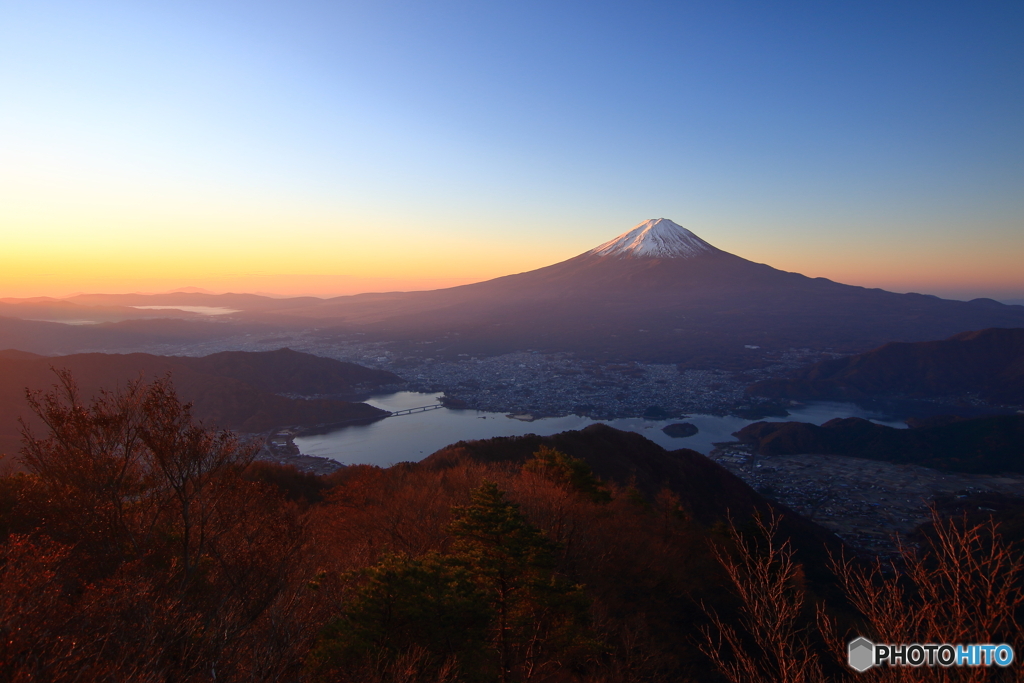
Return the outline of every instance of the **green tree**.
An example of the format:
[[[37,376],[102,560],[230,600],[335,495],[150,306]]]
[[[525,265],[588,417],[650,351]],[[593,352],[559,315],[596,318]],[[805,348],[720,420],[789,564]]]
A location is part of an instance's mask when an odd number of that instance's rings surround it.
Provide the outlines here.
[[[555,554],[559,547],[536,528],[493,482],[485,482],[471,493],[470,505],[452,508],[455,518],[449,528],[454,538],[450,554],[429,553],[418,558],[392,554],[353,577],[359,584],[339,617],[323,632],[312,660],[314,670],[324,680],[394,681],[400,680],[439,680],[494,681],[532,680],[549,669],[566,667],[589,652],[594,642],[588,638],[588,604],[580,586],[573,585],[556,572]]]
[[[372,680],[387,680],[396,663],[404,660],[406,669],[413,659],[418,674],[437,681],[443,672],[457,673],[470,680],[486,680],[486,628],[491,619],[490,607],[467,570],[453,562],[451,557],[432,552],[419,558],[390,554],[374,565],[352,576],[360,580],[360,585],[342,614],[325,629],[312,659],[322,678],[335,679],[340,671],[356,672]]]
[[[452,556],[470,571],[489,602],[494,613],[491,629],[491,644],[496,654],[500,681],[533,678],[543,670],[554,653],[566,655],[583,654],[593,644],[586,638],[587,612],[588,604],[580,586],[571,584],[555,572],[555,545],[524,517],[517,505],[509,501],[494,482],[486,481],[472,493],[470,506],[454,508],[456,518],[449,528],[456,538]]]
[[[524,471],[531,472],[544,477],[568,490],[579,492],[596,503],[607,503],[611,501],[611,495],[606,486],[593,473],[589,465],[581,459],[575,458],[548,446],[542,445],[523,466]]]

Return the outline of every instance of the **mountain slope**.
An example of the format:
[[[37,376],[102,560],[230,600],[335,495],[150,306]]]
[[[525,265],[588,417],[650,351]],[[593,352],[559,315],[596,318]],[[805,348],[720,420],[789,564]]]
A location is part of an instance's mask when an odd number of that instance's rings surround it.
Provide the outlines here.
[[[81,295],[65,301],[21,300],[0,310],[0,315],[20,315],[37,307],[77,319],[89,313],[139,316],[192,316],[193,320],[139,320],[79,326],[0,318],[0,346],[49,353],[143,348],[245,334],[278,334],[291,329],[327,339],[360,334],[359,340],[415,344],[432,341],[431,356],[486,355],[525,350],[569,351],[591,358],[686,363],[691,366],[754,367],[769,363],[772,354],[798,347],[857,354],[891,341],[911,342],[942,338],[961,332],[992,327],[1024,328],[1024,306],[1007,306],[991,300],[950,301],[919,294],[899,294],[786,272],[727,253],[666,218],[645,221],[618,237],[573,258],[535,270],[468,285],[431,291],[378,293],[322,299],[307,297],[281,299],[252,295],[182,292],[160,295]],[[138,306],[177,306],[179,312],[147,310]],[[200,321],[200,313],[235,311]]]
[[[753,514],[766,514],[773,509],[781,518],[781,532],[792,540],[802,558],[815,566],[824,567],[829,552],[836,553],[842,549],[842,543],[832,533],[775,502],[770,502],[729,471],[701,454],[688,449],[668,451],[638,434],[618,430],[603,424],[595,424],[578,431],[569,431],[546,437],[531,435],[459,442],[434,453],[420,463],[420,467],[442,469],[455,468],[467,462],[523,464],[544,444],[587,462],[597,476],[625,487],[633,486],[644,496],[652,501],[664,487],[676,494],[689,517],[709,527],[732,519],[743,525]]]
[[[987,329],[959,334],[945,340],[914,343],[891,343],[869,352],[849,357],[824,361],[803,369],[786,379],[769,380],[752,385],[748,390],[751,394],[777,398],[814,399],[854,399],[898,395],[918,398],[959,397],[965,394],[974,394],[991,402],[1024,405],[1024,329]]]
[[[958,302],[917,294],[899,294],[851,286],[774,269],[719,250],[666,218],[642,223],[616,239],[569,260],[532,271],[460,287],[426,292],[371,294],[335,298],[309,306],[263,314],[260,320],[329,326],[361,331],[377,338],[443,341],[437,352],[497,353],[528,348],[577,351],[581,354],[676,362],[702,357],[753,357],[746,345],[778,350],[794,347],[830,348],[846,352],[864,351],[885,342],[932,339],[983,327],[1024,327],[1024,307],[1005,306],[994,302]]]
[[[315,425],[355,419],[377,419],[386,413],[365,404],[329,399],[303,400],[278,396],[277,392],[312,394],[338,394],[355,389],[400,381],[395,375],[329,359],[283,350],[278,352],[217,354],[204,358],[165,357],[146,354],[82,354],[50,358],[20,358],[0,357],[0,453],[15,454],[20,446],[19,417],[39,432],[42,426],[29,410],[25,400],[25,389],[48,390],[58,381],[51,368],[71,370],[84,398],[95,395],[102,388],[111,389],[141,377],[150,382],[169,373],[182,401],[193,402],[196,416],[208,425],[245,432],[259,432],[285,425]]]
[[[235,351],[218,353],[202,357],[182,357],[174,360],[180,364],[207,375],[230,378],[243,382],[262,391],[306,395],[329,395],[350,394],[401,382],[401,378],[389,372],[291,350],[284,348],[274,351],[256,353]]]
[[[691,258],[705,254],[713,254],[720,251],[700,238],[690,231],[667,219],[662,218],[645,221],[626,233],[586,253],[601,256],[627,256],[637,258]]]
[[[1000,415],[961,420],[909,429],[898,429],[859,418],[835,418],[820,426],[797,422],[759,422],[746,426],[735,434],[739,439],[754,446],[759,454],[770,456],[804,454],[838,455],[924,466],[946,471],[988,474],[1024,471],[1024,415]]]

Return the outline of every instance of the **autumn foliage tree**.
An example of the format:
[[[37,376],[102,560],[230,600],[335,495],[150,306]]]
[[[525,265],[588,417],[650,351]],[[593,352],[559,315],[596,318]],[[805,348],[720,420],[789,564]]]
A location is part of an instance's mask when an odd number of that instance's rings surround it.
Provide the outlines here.
[[[589,465],[581,459],[572,457],[558,450],[545,445],[541,446],[523,466],[523,471],[539,474],[566,489],[581,493],[594,502],[606,503],[611,501],[611,495],[606,485],[595,477]]]
[[[28,402],[47,428],[39,437],[25,426],[21,461],[29,472],[4,480],[14,500],[4,519],[7,532],[0,566],[0,680],[63,680],[72,669],[81,680],[260,680],[300,664],[283,652],[295,644],[276,631],[300,607],[293,585],[305,536],[301,516],[273,488],[241,478],[255,450],[229,433],[209,431],[193,419],[190,405],[179,402],[168,377],[148,385],[140,380],[84,401],[70,375],[59,371],[53,391],[28,394]],[[262,672],[252,668],[257,662],[267,666]]]
[[[326,477],[311,477],[277,463],[253,464],[253,445],[199,424],[166,378],[150,383],[138,381],[85,400],[65,373],[51,391],[27,396],[45,429],[24,432],[23,473],[0,476],[0,681],[204,681],[315,681],[347,683],[482,682],[608,683],[843,680],[844,640],[853,633],[881,640],[1003,639],[1019,648],[1022,557],[1000,538],[996,527],[937,520],[926,540],[890,567],[836,561],[836,581],[823,591],[821,580],[820,556],[821,538],[772,515],[772,507],[745,508],[731,533],[677,489],[598,479],[585,460],[550,446],[558,442],[579,456],[592,444],[584,433],[562,442],[510,439],[449,450],[445,458],[384,468],[352,465]],[[877,669],[861,676],[865,680],[905,680],[916,671]],[[936,679],[973,680],[999,672],[949,669]]]
[[[574,657],[583,658],[592,645],[587,632],[587,602],[581,589],[555,572],[554,543],[524,517],[495,482],[485,481],[471,493],[470,505],[453,507],[454,520],[448,528],[454,539],[449,553],[432,552],[418,558],[391,554],[360,573],[361,584],[339,617],[326,631],[317,655],[319,675],[330,680],[344,680],[358,670],[370,680],[396,680],[394,670],[412,666],[428,681],[448,676],[467,681],[535,681],[558,661],[561,667]]]

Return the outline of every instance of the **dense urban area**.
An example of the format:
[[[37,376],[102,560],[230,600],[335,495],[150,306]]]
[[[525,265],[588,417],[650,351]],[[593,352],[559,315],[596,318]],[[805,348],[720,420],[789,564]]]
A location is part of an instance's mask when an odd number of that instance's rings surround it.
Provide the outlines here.
[[[1024,495],[1024,476],[1017,474],[988,475],[941,472],[930,468],[851,457],[815,454],[765,457],[755,454],[750,447],[740,443],[718,444],[709,456],[767,497],[778,501],[834,532],[853,547],[872,556],[886,556],[898,554],[897,538],[903,538],[931,519],[931,507],[936,498],[943,495],[964,498],[981,494]]]
[[[786,373],[795,368],[834,355],[805,349],[791,349],[781,354],[769,354],[755,345],[745,349],[762,364],[759,368],[740,371],[713,369],[684,369],[677,365],[628,362],[601,362],[579,357],[572,353],[520,352],[491,356],[447,355],[437,342],[404,343],[360,341],[356,338],[324,337],[313,330],[292,335],[258,338],[247,335],[210,342],[146,347],[131,350],[164,355],[202,356],[223,351],[266,351],[286,347],[294,350],[390,371],[402,377],[407,384],[392,389],[428,392],[444,392],[453,405],[491,412],[527,413],[537,417],[578,414],[600,419],[649,416],[671,417],[691,412],[722,415],[739,410],[755,419],[759,414],[744,392],[751,383]],[[777,408],[761,406],[760,415],[777,414]]]

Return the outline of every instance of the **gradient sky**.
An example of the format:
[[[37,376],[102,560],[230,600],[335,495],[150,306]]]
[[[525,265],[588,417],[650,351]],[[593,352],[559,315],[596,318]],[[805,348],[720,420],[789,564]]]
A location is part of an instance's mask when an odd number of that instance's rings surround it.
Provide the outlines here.
[[[722,249],[777,267],[854,284],[964,298],[1024,299],[1024,2],[535,2],[289,1],[63,2],[7,0],[0,17],[0,296],[64,295],[79,291],[161,291],[189,285],[211,289],[326,294],[441,286],[527,270],[575,256],[649,218],[669,217]]]

